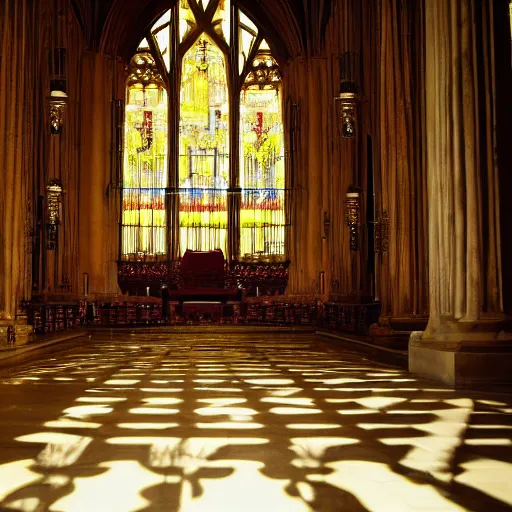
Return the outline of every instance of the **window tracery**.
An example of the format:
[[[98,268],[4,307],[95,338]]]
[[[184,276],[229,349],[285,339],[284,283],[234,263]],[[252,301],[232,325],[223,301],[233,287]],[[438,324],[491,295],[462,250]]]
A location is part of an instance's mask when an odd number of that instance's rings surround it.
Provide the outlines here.
[[[123,186],[122,241],[121,258],[125,260],[176,259],[187,249],[204,250],[220,248],[233,259],[284,259],[285,195],[283,132],[280,89],[281,77],[278,65],[255,23],[241,10],[233,11],[230,0],[179,0],[176,6],[164,13],[145,36],[130,63],[127,84]],[[239,158],[234,161],[230,156],[238,145]],[[230,44],[239,50],[235,54],[230,49]]]

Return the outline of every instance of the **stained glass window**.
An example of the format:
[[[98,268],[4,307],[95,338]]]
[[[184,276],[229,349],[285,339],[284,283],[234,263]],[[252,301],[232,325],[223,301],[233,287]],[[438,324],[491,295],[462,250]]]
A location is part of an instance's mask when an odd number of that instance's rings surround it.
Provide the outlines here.
[[[157,72],[153,57],[147,52],[140,52],[133,57],[130,67],[131,73],[128,81],[125,116],[125,136],[124,157],[122,231],[123,255],[125,259],[157,259],[166,254],[166,227],[165,194],[167,183],[167,96],[161,76]]]
[[[283,130],[280,93],[280,76],[275,62],[267,51],[258,53],[246,78],[241,96],[240,113],[240,140],[241,144],[240,179],[242,190],[242,202],[240,218],[241,230],[240,247],[241,257],[249,257],[270,258],[284,254],[285,218],[285,179]]]
[[[213,27],[216,33],[223,37],[229,44],[230,40],[230,9],[229,0],[220,0],[219,2],[214,16],[212,22]]]
[[[286,187],[285,183],[281,83],[279,68],[266,41],[260,35],[257,25],[242,11],[233,11],[232,0],[178,0],[174,7],[165,12],[142,39],[138,49],[130,64],[127,86],[122,219],[122,258],[127,259],[178,259],[186,249],[205,250],[220,248],[233,259],[284,259]],[[234,163],[229,155],[238,148],[239,154]]]
[[[184,41],[191,31],[195,29],[196,23],[194,15],[191,9],[187,0],[178,0],[179,6],[179,26],[180,42]]]
[[[166,67],[167,72],[171,71],[170,70],[170,22],[171,20],[170,11],[167,11],[156,23],[152,29],[152,33],[155,38],[161,55],[163,60]]]
[[[180,200],[180,253],[187,249],[198,250],[209,250],[220,248],[227,254],[227,190],[229,182],[229,104],[225,60],[224,55],[209,37],[202,35],[195,45],[186,53],[183,59],[180,99],[179,174]]]

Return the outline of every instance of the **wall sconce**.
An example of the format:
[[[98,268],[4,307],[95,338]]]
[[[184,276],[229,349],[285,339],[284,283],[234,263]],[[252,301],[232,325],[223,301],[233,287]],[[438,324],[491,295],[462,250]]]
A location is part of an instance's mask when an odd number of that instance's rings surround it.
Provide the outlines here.
[[[53,179],[48,182],[46,189],[47,193],[47,237],[46,246],[47,250],[56,250],[58,237],[57,234],[61,216],[61,207],[63,190],[62,185],[59,179]]]
[[[388,212],[384,210],[379,218],[375,222],[375,246],[374,253],[380,253],[387,252],[388,248],[389,230],[389,216]]]
[[[357,107],[359,100],[359,85],[360,81],[359,72],[359,54],[349,52],[345,52],[339,56],[340,76],[340,90],[339,95],[335,98],[339,105],[339,113],[340,117],[342,134],[343,138],[353,138],[356,132],[357,118]]]
[[[354,186],[350,186],[346,194],[346,197],[344,202],[345,208],[345,221],[350,230],[350,251],[359,251],[359,234],[360,216],[361,188]]]
[[[52,135],[59,135],[61,132],[67,103],[66,84],[66,49],[62,48],[55,48],[50,54],[50,96],[48,97],[49,109],[50,130]]]

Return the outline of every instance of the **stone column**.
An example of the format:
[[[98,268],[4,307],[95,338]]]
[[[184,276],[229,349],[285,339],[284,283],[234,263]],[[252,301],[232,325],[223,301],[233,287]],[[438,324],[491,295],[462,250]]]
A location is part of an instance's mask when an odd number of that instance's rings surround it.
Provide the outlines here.
[[[302,58],[290,62],[286,68],[283,81],[284,91],[283,97],[291,99],[298,107],[298,115],[294,145],[290,150],[288,165],[295,167],[288,172],[288,186],[293,186],[294,194],[291,215],[292,228],[289,242],[291,266],[287,293],[291,295],[319,295],[319,275],[324,263],[325,243],[322,239],[323,229],[322,213],[327,209],[323,195],[325,181],[327,152],[327,119],[332,114],[326,105],[327,99],[323,86],[326,82],[326,59]]]
[[[498,165],[495,155],[496,121],[497,106],[495,93],[492,0],[461,0],[457,2],[442,0],[426,0],[426,42],[427,179],[429,214],[428,224],[430,312],[429,324],[424,333],[412,333],[409,348],[409,367],[412,372],[440,380],[455,386],[464,386],[495,381],[501,383],[512,380],[512,337],[507,332],[502,300]]]
[[[27,242],[30,179],[32,170],[28,164],[31,150],[30,126],[27,114],[33,106],[33,99],[30,79],[33,75],[34,65],[33,55],[29,51],[33,27],[27,22],[35,16],[30,2],[22,1],[2,2],[2,30],[0,34],[0,45],[2,49],[2,58],[0,62],[0,243],[0,345],[8,343],[22,344],[28,341],[32,330],[19,310],[20,302],[23,298],[28,298],[30,288],[28,243]]]
[[[424,143],[425,89],[423,68],[424,64],[422,46],[422,2],[402,2],[398,0],[382,0],[380,4],[380,65],[377,85],[380,97],[379,106],[378,153],[380,157],[377,163],[376,183],[376,219],[387,213],[389,220],[389,237],[388,250],[378,253],[376,264],[376,296],[381,302],[381,315],[379,327],[388,327],[383,332],[388,335],[395,331],[408,331],[424,329],[428,318],[427,203],[427,191],[425,173]]]
[[[115,222],[119,212],[113,211],[116,206],[115,191],[110,188],[112,159],[112,107],[115,61],[104,56],[93,52],[85,52],[82,60],[81,123],[81,150],[79,226],[79,258],[80,274],[89,273],[89,295],[120,293],[117,283],[117,270],[116,259],[118,247],[118,226]]]

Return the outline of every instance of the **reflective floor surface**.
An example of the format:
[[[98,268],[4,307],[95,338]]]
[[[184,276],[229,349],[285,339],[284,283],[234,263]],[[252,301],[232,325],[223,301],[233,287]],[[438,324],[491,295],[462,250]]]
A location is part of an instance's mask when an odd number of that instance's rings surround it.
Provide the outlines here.
[[[136,335],[95,336],[86,343],[0,374],[0,510],[32,512],[219,511],[225,512],[352,511],[495,511],[512,510],[512,396],[453,391],[443,386],[416,378],[401,370],[375,363],[336,344],[316,341],[312,334],[285,335],[259,331],[252,334],[214,334],[206,335]]]

